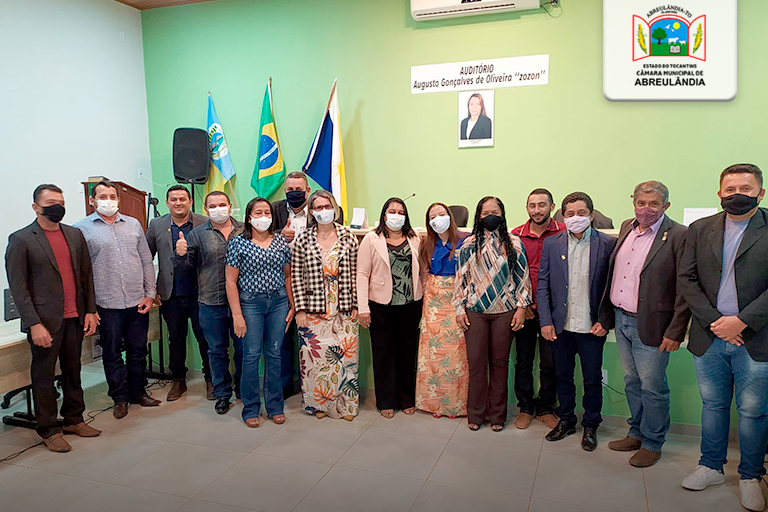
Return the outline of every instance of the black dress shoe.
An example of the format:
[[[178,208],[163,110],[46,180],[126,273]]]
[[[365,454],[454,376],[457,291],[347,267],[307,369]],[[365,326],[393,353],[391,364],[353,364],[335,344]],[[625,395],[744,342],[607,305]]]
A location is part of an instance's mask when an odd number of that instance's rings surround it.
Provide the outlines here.
[[[215,411],[219,414],[224,414],[228,412],[230,407],[230,404],[229,399],[218,399],[215,405]]]
[[[558,423],[553,430],[551,430],[546,436],[547,441],[557,441],[575,433],[576,432],[575,425],[567,422],[565,420],[561,419]]]
[[[128,412],[128,403],[126,402],[115,403],[113,410],[113,414],[116,419],[120,419],[126,416]]]
[[[143,407],[152,407],[160,405],[161,401],[153,398],[147,395],[145,395],[138,399],[132,400],[131,399],[130,403],[139,405]]]
[[[593,451],[597,446],[597,441],[596,428],[583,427],[583,435],[581,444],[583,449],[587,451]]]

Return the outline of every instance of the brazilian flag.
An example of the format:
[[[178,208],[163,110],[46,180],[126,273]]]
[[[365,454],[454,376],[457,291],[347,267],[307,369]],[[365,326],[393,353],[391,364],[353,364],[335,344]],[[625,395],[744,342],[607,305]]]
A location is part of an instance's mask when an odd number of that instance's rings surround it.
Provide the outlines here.
[[[259,147],[254,170],[250,184],[258,196],[268,198],[280,187],[285,177],[285,166],[279,145],[272,107],[271,82],[270,77],[266,89],[261,114]]]

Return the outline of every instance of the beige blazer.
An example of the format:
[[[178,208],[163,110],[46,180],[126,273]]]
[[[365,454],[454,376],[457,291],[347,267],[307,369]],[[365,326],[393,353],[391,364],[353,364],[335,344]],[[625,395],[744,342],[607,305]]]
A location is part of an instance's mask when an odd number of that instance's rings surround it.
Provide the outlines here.
[[[358,254],[357,275],[357,286],[358,310],[360,314],[370,313],[369,300],[383,305],[390,304],[392,297],[392,279],[388,249],[385,237],[373,231],[365,235],[360,245]],[[423,290],[420,275],[418,256],[420,240],[418,236],[407,238],[411,250],[412,258],[412,274],[414,294],[414,300],[420,300],[423,295]]]

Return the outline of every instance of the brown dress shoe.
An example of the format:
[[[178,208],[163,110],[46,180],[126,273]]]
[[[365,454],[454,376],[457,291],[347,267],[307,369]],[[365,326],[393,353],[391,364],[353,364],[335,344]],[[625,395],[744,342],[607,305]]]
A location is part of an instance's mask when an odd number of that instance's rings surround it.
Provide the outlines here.
[[[559,421],[558,417],[556,415],[549,413],[550,414],[545,414],[537,416],[536,418],[544,423],[546,427],[550,429],[554,429],[557,425]]]
[[[632,466],[640,468],[644,468],[649,467],[656,463],[661,457],[661,452],[654,452],[649,450],[645,448],[641,448],[638,452],[630,458],[629,462]]]
[[[139,405],[143,407],[151,407],[158,406],[162,402],[147,395],[145,395],[140,398],[136,400],[131,400],[130,403]]]
[[[521,411],[516,418],[514,422],[515,427],[519,429],[527,429],[530,425],[533,419],[533,417],[531,414]]]
[[[128,412],[128,403],[126,402],[115,403],[113,410],[113,414],[116,419],[120,419],[126,416]]]
[[[71,451],[71,447],[69,444],[64,438],[62,432],[57,432],[59,433],[54,434],[47,438],[43,438],[42,442],[50,451],[55,452],[62,453]]]
[[[75,425],[64,425],[62,429],[65,434],[74,434],[83,437],[96,437],[100,435],[101,431],[90,426],[84,422],[81,422]]]
[[[615,451],[633,451],[641,449],[641,441],[628,436],[627,435],[624,439],[620,440],[615,440],[608,443],[609,449]]]
[[[187,392],[187,386],[185,380],[174,380],[172,386],[167,395],[166,399],[168,402],[177,400],[182,397],[183,393]]]
[[[213,383],[209,381],[206,381],[206,399],[210,401],[216,400]]]

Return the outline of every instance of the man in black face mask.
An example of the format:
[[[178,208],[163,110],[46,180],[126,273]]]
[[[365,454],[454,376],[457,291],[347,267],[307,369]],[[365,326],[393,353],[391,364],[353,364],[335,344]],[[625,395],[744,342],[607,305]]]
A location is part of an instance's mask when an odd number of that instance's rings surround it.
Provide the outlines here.
[[[764,196],[762,172],[756,165],[738,164],[726,168],[721,174],[719,195],[725,212],[696,221],[689,226],[686,244],[679,273],[679,285],[693,315],[688,348],[693,353],[700,393],[703,401],[701,457],[697,469],[682,481],[683,488],[698,490],[724,482],[723,467],[727,455],[730,413],[734,390],[739,416],[740,464],[738,468],[742,505],[749,510],[763,510],[765,502],[760,486],[761,477],[765,474],[764,457],[768,434],[768,271],[768,211],[757,206]]]
[[[80,361],[83,336],[93,335],[97,326],[96,305],[90,255],[85,240],[78,229],[60,223],[65,213],[65,204],[61,189],[55,185],[43,184],[34,190],[32,207],[38,217],[30,225],[10,235],[6,255],[6,267],[9,285],[21,318],[21,331],[27,333],[32,353],[31,376],[38,433],[49,450],[56,452],[67,452],[72,448],[64,439],[62,433],[91,437],[99,436],[100,432],[86,424],[82,418],[85,408],[80,377]],[[57,404],[54,384],[56,359],[60,362],[63,397],[61,412],[63,419],[62,427],[57,424]]]
[[[297,172],[288,173],[284,184],[285,200],[273,202],[273,227],[275,231],[279,232],[291,243],[296,236],[306,228],[308,215],[307,208],[307,202],[311,189],[308,184],[307,176],[302,172]]]

